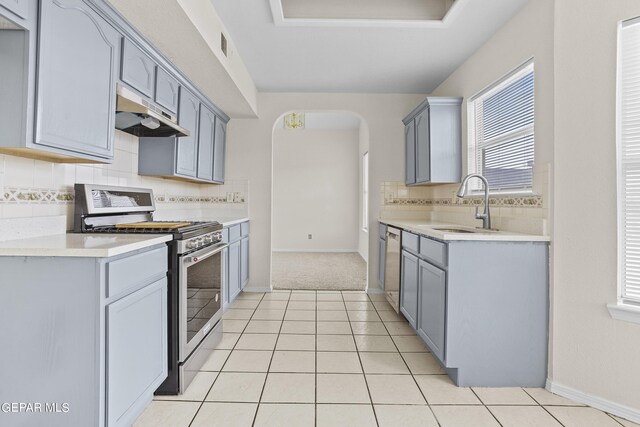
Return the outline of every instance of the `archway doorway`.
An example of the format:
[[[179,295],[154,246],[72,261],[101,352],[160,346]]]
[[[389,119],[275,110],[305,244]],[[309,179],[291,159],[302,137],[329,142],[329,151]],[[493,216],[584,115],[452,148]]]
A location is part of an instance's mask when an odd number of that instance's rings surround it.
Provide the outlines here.
[[[333,111],[296,111],[284,115],[275,122],[273,133],[272,213],[272,270],[271,283],[273,289],[324,290],[367,290],[368,232],[368,126],[359,116],[351,112]]]

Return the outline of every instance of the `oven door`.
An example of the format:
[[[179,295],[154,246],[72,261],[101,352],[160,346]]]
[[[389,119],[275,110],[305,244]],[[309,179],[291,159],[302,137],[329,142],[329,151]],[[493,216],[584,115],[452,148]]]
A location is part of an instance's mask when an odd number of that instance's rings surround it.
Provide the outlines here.
[[[180,298],[179,312],[180,324],[180,351],[179,358],[180,362],[184,362],[203,339],[211,328],[220,320],[222,313],[222,297],[221,292],[224,281],[223,250],[228,246],[224,244],[216,244],[185,255],[181,257],[179,281],[178,286]]]

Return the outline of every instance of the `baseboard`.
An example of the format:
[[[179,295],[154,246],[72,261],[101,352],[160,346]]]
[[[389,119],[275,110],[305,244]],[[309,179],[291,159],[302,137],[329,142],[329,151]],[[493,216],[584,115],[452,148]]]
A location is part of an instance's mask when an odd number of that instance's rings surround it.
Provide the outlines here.
[[[547,390],[558,395],[592,407],[609,413],[636,423],[640,423],[640,410],[623,405],[595,396],[593,396],[575,389],[553,382],[547,378],[546,386]]]
[[[384,292],[384,290],[378,287],[374,287],[376,288],[369,288],[365,291],[369,294],[383,294]]]
[[[327,249],[323,250],[309,249],[297,249],[275,250],[275,249],[271,252],[280,253],[298,253],[296,252],[305,253],[358,253],[358,249]]]
[[[243,289],[243,292],[250,293],[258,293],[271,292],[271,287],[250,287],[252,288],[246,287],[247,288]]]

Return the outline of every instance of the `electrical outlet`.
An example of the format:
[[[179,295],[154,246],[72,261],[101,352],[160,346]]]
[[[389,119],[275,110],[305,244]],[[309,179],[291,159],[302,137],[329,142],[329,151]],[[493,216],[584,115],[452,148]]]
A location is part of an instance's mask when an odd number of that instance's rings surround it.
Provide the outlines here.
[[[308,238],[310,241],[313,237],[312,236],[312,234],[308,234]]]

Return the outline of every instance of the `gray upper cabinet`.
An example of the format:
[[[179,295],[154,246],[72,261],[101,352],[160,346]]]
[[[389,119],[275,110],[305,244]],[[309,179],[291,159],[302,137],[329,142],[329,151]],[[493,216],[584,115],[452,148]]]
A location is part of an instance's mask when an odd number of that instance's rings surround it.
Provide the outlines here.
[[[459,182],[461,177],[461,135],[460,120],[462,98],[454,97],[428,97],[403,120],[405,127],[405,180],[407,185],[420,184],[450,183]]]
[[[415,158],[416,154],[415,133],[415,121],[411,119],[405,126],[405,183],[408,185],[416,183],[416,172],[415,168],[416,164]]]
[[[121,80],[128,85],[148,97],[153,99],[156,80],[155,78],[156,66],[155,62],[146,54],[131,42],[129,39],[123,38],[122,49]]]
[[[182,88],[180,91],[179,116],[179,125],[191,131],[189,136],[177,138],[176,173],[188,177],[196,177],[197,173],[198,159],[198,140],[199,118],[200,104],[198,99],[186,89]]]
[[[0,0],[0,6],[5,8],[10,11],[22,18],[26,18],[27,17],[30,0]],[[2,10],[0,7],[0,12]]]
[[[204,180],[213,180],[214,164],[214,143],[215,145],[216,118],[215,114],[202,104],[200,108],[198,147],[198,152],[197,159],[198,163],[197,170],[197,177]]]
[[[115,86],[118,71],[120,34],[89,6],[81,0],[43,0],[41,3],[38,64],[36,129],[35,144],[57,150],[64,155],[72,152],[74,156],[104,161],[113,157],[113,143],[115,108]]]
[[[414,118],[415,126],[416,156],[415,173],[416,183],[429,182],[431,177],[430,144],[429,107],[426,108]]]
[[[213,181],[217,183],[224,183],[225,169],[226,143],[226,124],[220,117],[216,117],[216,124],[214,148]]]
[[[178,81],[161,68],[159,66],[156,71],[155,101],[158,105],[173,113],[178,113],[179,97],[179,90],[180,86]]]

